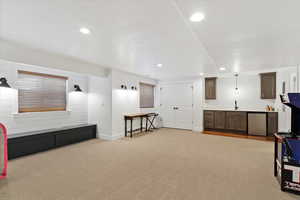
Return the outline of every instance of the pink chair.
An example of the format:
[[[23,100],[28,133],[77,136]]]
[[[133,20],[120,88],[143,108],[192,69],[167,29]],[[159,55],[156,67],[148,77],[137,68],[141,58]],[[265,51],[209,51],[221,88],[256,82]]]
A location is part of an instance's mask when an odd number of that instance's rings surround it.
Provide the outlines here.
[[[7,165],[8,161],[7,148],[7,133],[6,129],[4,125],[0,123],[0,179],[2,179],[6,177],[7,173]]]

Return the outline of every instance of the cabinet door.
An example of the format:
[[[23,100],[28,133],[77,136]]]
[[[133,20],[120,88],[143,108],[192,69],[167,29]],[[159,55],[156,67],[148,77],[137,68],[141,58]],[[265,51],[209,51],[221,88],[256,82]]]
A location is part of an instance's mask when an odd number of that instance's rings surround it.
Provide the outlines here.
[[[51,149],[55,147],[55,139],[53,134],[43,134],[39,135],[34,135],[11,139],[8,140],[8,158],[11,159],[17,158],[23,156],[39,152],[45,151]]]
[[[275,72],[273,73],[265,73],[260,75],[261,77],[261,99],[276,99],[276,74]]]
[[[216,79],[215,77],[213,78],[205,78],[205,99],[208,100],[212,100],[216,99]]]
[[[268,136],[273,136],[275,132],[276,134],[278,131],[278,113],[268,113]]]
[[[204,128],[207,129],[213,129],[214,127],[214,111],[204,111]]]
[[[235,129],[237,123],[236,112],[227,112],[226,115],[227,120],[226,123],[226,129],[233,130]]]
[[[247,130],[247,113],[245,112],[227,112],[226,115],[227,120],[226,123],[226,129],[235,131],[239,131],[246,132]]]
[[[237,128],[238,131],[245,131],[246,133],[247,129],[247,113],[245,112],[239,112],[239,117],[240,123],[238,123],[239,126]]]
[[[226,112],[222,111],[215,111],[215,124],[214,124],[216,129],[225,129],[226,125]]]

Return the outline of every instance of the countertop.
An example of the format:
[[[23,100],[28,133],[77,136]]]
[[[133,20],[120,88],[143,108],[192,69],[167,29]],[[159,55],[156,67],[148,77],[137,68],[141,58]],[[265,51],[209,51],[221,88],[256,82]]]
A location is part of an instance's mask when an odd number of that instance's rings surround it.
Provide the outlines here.
[[[202,110],[213,111],[222,111],[237,112],[256,112],[271,113],[276,113],[279,111],[269,111],[265,110],[253,109],[240,109],[236,110],[232,109],[225,109],[209,108],[205,108]]]

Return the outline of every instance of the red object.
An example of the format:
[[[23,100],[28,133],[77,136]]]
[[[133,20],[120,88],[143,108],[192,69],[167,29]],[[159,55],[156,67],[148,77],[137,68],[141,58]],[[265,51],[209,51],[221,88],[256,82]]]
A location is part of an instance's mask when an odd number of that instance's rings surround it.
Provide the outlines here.
[[[3,159],[3,165],[5,166],[0,166],[0,179],[2,179],[6,177],[7,173],[8,154],[7,153],[7,131],[4,125],[0,123],[0,128],[2,131],[2,135],[0,135],[0,145],[3,145],[4,147],[4,151],[2,152],[0,152],[1,154],[4,153],[4,155],[2,156],[0,156],[0,159]],[[1,165],[1,161],[0,163]],[[1,169],[2,167],[2,171]],[[2,140],[4,141],[1,141]]]

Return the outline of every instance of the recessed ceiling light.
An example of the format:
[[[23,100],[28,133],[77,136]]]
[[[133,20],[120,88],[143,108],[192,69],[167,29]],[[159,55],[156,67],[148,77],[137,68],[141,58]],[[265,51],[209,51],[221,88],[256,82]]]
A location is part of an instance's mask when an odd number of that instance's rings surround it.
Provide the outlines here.
[[[164,64],[157,64],[157,67],[161,68],[163,65]]]
[[[225,67],[221,67],[220,70],[221,71],[225,71],[227,69]]]
[[[80,28],[80,32],[83,34],[87,34],[86,35],[91,33],[89,29],[84,27],[82,28]]]
[[[198,12],[194,14],[190,17],[190,21],[195,22],[200,22],[205,19],[205,15],[203,14],[204,13]]]

